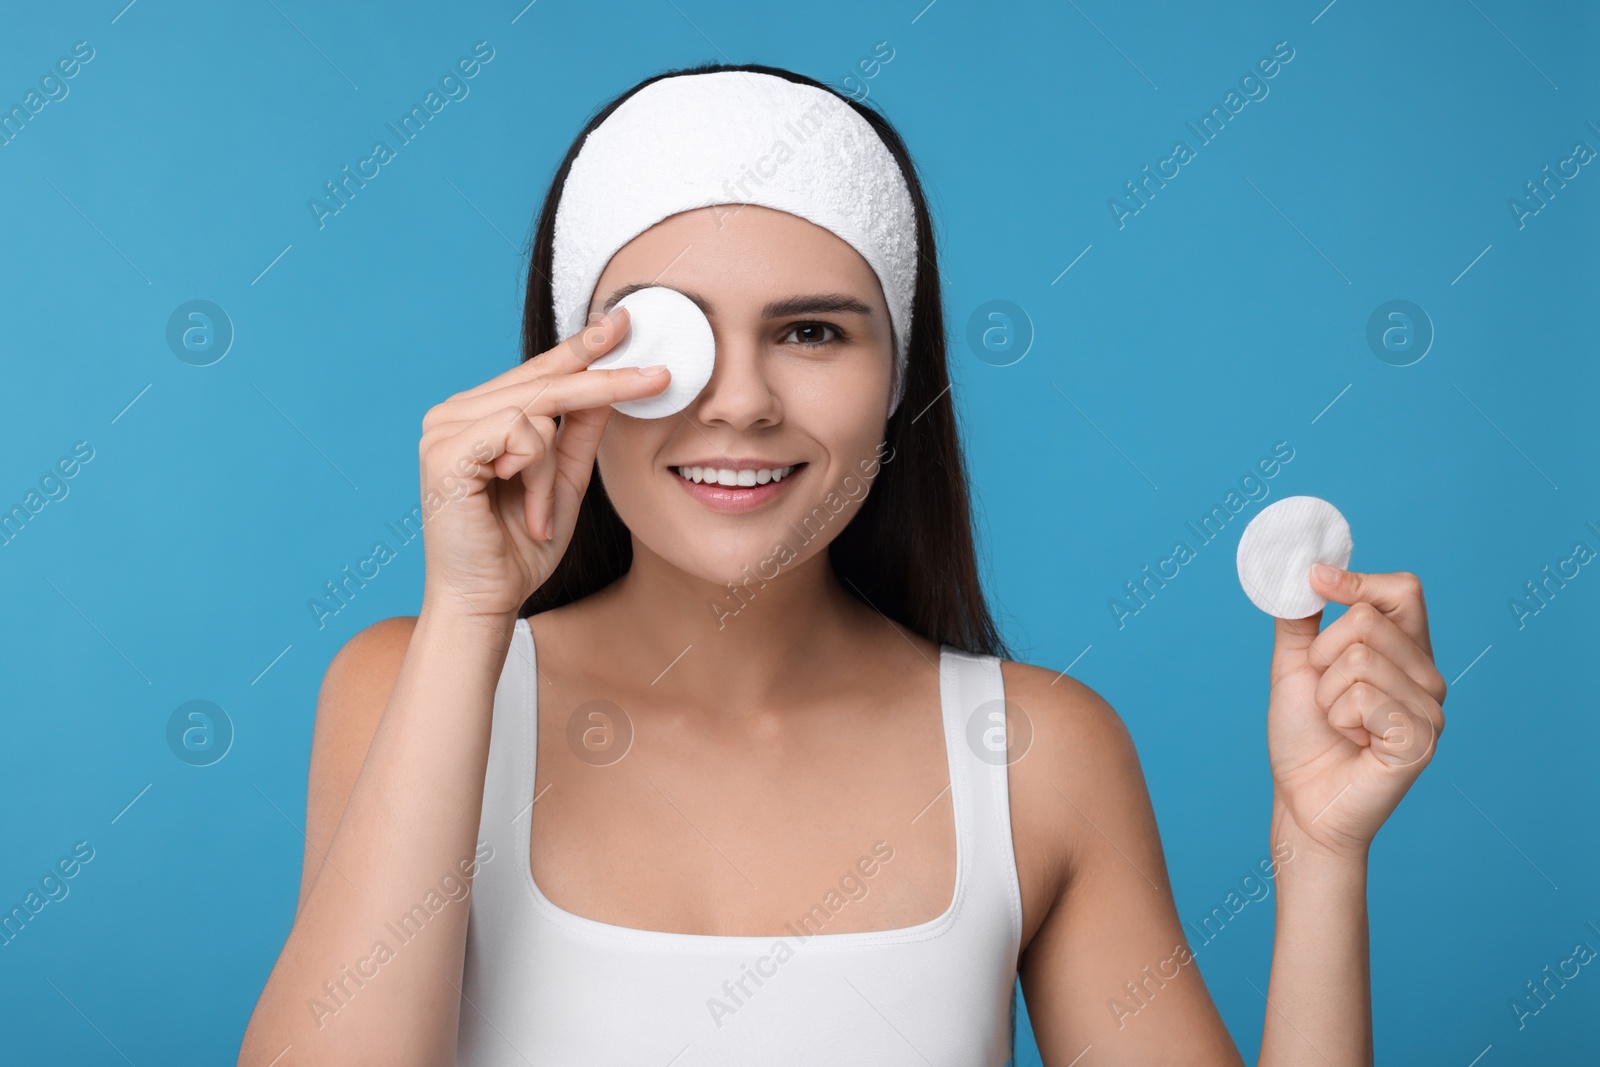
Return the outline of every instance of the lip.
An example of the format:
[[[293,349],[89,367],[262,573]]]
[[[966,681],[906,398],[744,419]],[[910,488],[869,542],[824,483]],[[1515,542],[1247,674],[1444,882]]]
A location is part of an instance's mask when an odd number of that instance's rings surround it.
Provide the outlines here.
[[[787,466],[798,466],[804,461],[755,458],[732,458],[722,455],[714,457],[688,460],[668,465],[675,467],[708,467],[737,470],[752,469],[775,469]]]
[[[764,460],[730,459],[720,457],[715,460],[669,465],[665,473],[680,485],[688,495],[707,508],[724,513],[743,513],[762,507],[785,493],[792,482],[804,475],[810,464],[804,463],[789,464]],[[697,483],[681,477],[673,468],[678,467],[709,466],[737,470],[795,466],[794,470],[780,481],[749,487],[731,487],[708,483]]]

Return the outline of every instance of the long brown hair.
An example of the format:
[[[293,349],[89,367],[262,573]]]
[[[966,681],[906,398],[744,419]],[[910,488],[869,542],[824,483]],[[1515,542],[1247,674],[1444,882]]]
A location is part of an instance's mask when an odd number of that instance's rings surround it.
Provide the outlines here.
[[[568,172],[586,136],[632,94],[662,78],[721,71],[748,71],[771,75],[827,91],[844,100],[872,126],[901,168],[914,205],[919,255],[904,396],[886,425],[889,452],[856,516],[828,545],[830,564],[845,586],[880,613],[931,640],[973,653],[1010,657],[984,598],[976,561],[967,482],[948,377],[940,284],[932,223],[915,168],[899,135],[879,112],[803,75],[764,65],[707,64],[668,71],[644,80],[599,109],[574,139],[546,194],[533,241],[523,320],[523,362],[560,343],[554,318],[551,273],[556,210]],[[611,584],[631,567],[632,539],[604,490],[597,465],[577,519],[572,541],[556,569],[522,606],[521,617],[576,601]]]

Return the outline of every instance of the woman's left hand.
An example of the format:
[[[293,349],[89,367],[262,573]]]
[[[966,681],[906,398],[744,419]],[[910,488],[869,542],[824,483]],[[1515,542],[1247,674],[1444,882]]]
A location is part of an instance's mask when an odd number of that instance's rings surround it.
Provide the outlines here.
[[[1445,681],[1434,664],[1422,587],[1416,575],[1407,573],[1367,574],[1314,566],[1310,581],[1317,594],[1350,608],[1320,634],[1321,613],[1299,620],[1276,619],[1268,714],[1268,747],[1275,788],[1273,838],[1363,860],[1373,837],[1433,755],[1444,724]],[[1323,580],[1318,570],[1331,570],[1333,580]]]

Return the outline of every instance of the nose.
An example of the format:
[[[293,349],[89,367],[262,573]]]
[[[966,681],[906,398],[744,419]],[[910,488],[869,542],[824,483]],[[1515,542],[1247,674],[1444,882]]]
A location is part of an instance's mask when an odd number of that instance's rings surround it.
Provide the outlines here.
[[[704,423],[721,423],[735,430],[773,426],[782,419],[782,404],[768,377],[768,368],[763,347],[757,338],[748,335],[734,336],[731,330],[718,330],[714,328],[716,350],[712,376],[694,404],[694,414]]]

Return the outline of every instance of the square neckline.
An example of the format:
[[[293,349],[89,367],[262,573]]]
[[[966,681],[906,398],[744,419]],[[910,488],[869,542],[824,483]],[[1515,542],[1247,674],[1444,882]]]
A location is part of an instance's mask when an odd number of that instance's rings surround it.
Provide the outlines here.
[[[940,721],[952,807],[956,872],[950,903],[938,916],[914,925],[878,930],[801,934],[792,929],[764,934],[707,934],[628,927],[583,916],[558,906],[539,889],[531,869],[532,811],[537,794],[538,682],[537,657],[530,616],[517,619],[530,667],[523,675],[524,695],[515,708],[524,728],[518,739],[525,750],[517,800],[527,799],[528,829],[516,834],[519,878],[538,914],[574,932],[602,939],[682,947],[696,946],[747,949],[770,946],[773,941],[795,938],[803,945],[846,947],[887,942],[894,943],[926,940],[939,936],[952,927],[960,913],[967,885],[969,849],[962,829],[969,816],[964,777],[952,739],[952,697],[956,682],[951,647],[941,643],[939,663]]]

